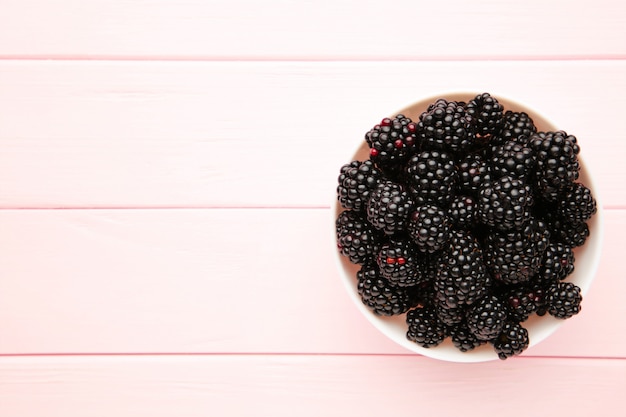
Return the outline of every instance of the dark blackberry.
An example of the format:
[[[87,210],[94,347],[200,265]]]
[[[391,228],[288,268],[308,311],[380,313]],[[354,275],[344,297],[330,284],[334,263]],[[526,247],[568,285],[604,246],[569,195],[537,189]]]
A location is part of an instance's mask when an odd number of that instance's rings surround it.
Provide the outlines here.
[[[433,150],[431,151],[423,151],[411,157],[407,163],[405,171],[408,185],[417,205],[432,203],[444,208],[453,196],[457,180],[456,169],[451,155],[445,152]]]
[[[487,236],[483,246],[485,262],[490,273],[497,281],[507,284],[517,284],[530,281],[539,271],[542,258],[548,246],[550,234],[546,225],[543,221],[532,218],[521,229],[509,231],[495,231]]]
[[[437,300],[441,304],[450,308],[471,304],[486,293],[492,283],[491,278],[487,272],[482,256],[482,251],[478,242],[470,233],[463,231],[453,231],[447,246],[439,259],[439,266],[434,282],[434,287]]]
[[[487,295],[477,301],[468,308],[466,315],[467,325],[472,334],[478,339],[488,341],[498,336],[502,330],[507,319],[507,311],[505,306],[495,295]]]
[[[578,247],[583,245],[590,234],[588,226],[586,222],[569,222],[553,212],[543,212],[541,214],[547,225],[553,241],[562,243],[572,248]]]
[[[560,242],[550,242],[543,256],[541,266],[539,273],[539,281],[546,284],[550,284],[564,279],[574,271],[575,256],[572,248]]]
[[[364,210],[370,193],[377,185],[381,175],[379,171],[375,168],[374,164],[370,159],[362,162],[358,161],[354,161],[341,167],[340,174],[338,178],[337,195],[338,200],[343,208],[355,210]]]
[[[449,331],[453,345],[462,352],[467,352],[472,350],[488,342],[484,340],[480,340],[470,331],[465,322],[462,322],[452,327]]]
[[[506,286],[502,293],[498,295],[505,305],[507,309],[507,315],[509,319],[518,322],[525,322],[537,309],[537,295],[532,286],[526,285],[516,285],[512,286]]]
[[[476,141],[486,145],[495,137],[499,136],[504,122],[504,109],[497,99],[493,97],[488,93],[484,93],[476,96],[466,104],[466,112],[471,116],[474,127],[476,137]]]
[[[502,143],[511,140],[525,144],[529,140],[530,136],[537,132],[537,129],[531,117],[526,112],[518,112],[507,110],[504,115],[504,121],[502,130],[497,141],[492,141],[492,143]]]
[[[463,103],[447,100],[442,98],[429,105],[426,111],[420,115],[418,123],[418,136],[422,149],[446,151],[453,153],[457,153],[465,151],[471,148],[473,144],[472,119],[467,115]]]
[[[348,258],[353,264],[363,264],[369,260],[374,259],[378,254],[382,240],[382,235],[367,221],[363,215],[353,211],[347,210],[339,214],[336,220],[336,228],[337,246],[340,253]]]
[[[425,348],[430,348],[438,345],[446,338],[446,327],[438,318],[432,307],[418,307],[408,311],[406,318],[406,322],[408,326],[407,339],[416,343]]]
[[[417,305],[418,301],[417,295],[414,289],[397,287],[390,284],[388,280],[381,276],[376,265],[372,263],[362,266],[357,273],[357,290],[362,302],[375,314],[381,316],[392,316],[402,314],[406,312]]]
[[[557,211],[562,218],[568,222],[572,223],[579,222],[583,222],[588,220],[597,212],[596,201],[592,194],[591,190],[581,183],[575,182],[568,187],[558,199]]]
[[[417,207],[415,211],[411,214],[408,225],[408,234],[421,252],[430,253],[438,251],[448,242],[450,235],[451,223],[445,212],[437,206],[430,204],[427,204]]]
[[[377,262],[382,276],[388,279],[391,284],[395,286],[408,287],[426,281],[428,277],[425,270],[424,262],[420,257],[414,245],[409,240],[393,239],[387,243],[383,244],[377,258]]]
[[[513,141],[508,141],[493,148],[491,159],[491,171],[495,179],[505,176],[510,176],[525,181],[527,177],[533,173],[535,162],[534,153],[532,149],[524,144]]]
[[[470,196],[463,195],[459,195],[453,198],[448,209],[447,214],[454,228],[470,230],[476,226],[477,222],[477,217],[476,212],[477,212],[475,199]]]
[[[384,170],[396,166],[403,164],[404,161],[417,150],[416,129],[416,124],[409,118],[399,113],[395,118],[385,118],[378,124],[365,134],[365,139],[370,149],[370,159],[379,167]]]
[[[551,285],[546,289],[545,296],[545,301],[548,313],[553,316],[560,319],[567,319],[577,314],[581,311],[582,296],[580,287],[570,282],[559,281]]]
[[[578,157],[580,150],[576,137],[563,131],[558,131],[554,132],[538,132],[529,137],[528,146],[534,150],[536,159],[535,182],[535,186],[538,193],[543,198],[548,201],[556,201],[560,193],[570,184],[578,179],[580,167]]]
[[[478,153],[471,153],[462,158],[457,164],[458,182],[458,187],[461,193],[477,197],[481,187],[488,183],[490,183],[492,178],[491,167],[487,162],[483,155]]]
[[[531,209],[533,202],[533,197],[530,186],[519,180],[509,176],[504,176],[481,188],[478,201],[479,214],[481,222],[491,227],[501,230],[508,230],[522,227],[528,220],[531,216]]]
[[[505,360],[510,357],[518,355],[528,348],[529,344],[529,336],[528,332],[520,323],[512,322],[506,322],[499,335],[491,342],[495,351],[501,360]]]
[[[366,211],[368,221],[378,230],[382,230],[385,234],[390,235],[405,229],[410,214],[413,210],[415,205],[411,196],[400,184],[390,181],[385,180],[380,182],[376,188],[371,192],[368,201]]]

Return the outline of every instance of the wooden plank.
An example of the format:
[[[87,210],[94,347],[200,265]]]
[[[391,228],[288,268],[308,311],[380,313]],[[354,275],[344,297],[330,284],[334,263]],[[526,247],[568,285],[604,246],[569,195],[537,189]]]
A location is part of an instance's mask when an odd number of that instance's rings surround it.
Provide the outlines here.
[[[430,415],[443,412],[447,415],[496,415],[505,410],[510,417],[559,415],[586,417],[590,415],[619,416],[626,405],[622,394],[626,379],[626,360],[529,358],[476,365],[444,363],[417,356],[285,356],[211,355],[187,357],[36,357],[0,359],[0,411],[1,415],[39,417],[61,415],[68,417],[85,417],[147,415],[158,417],[221,415],[226,416],[294,416],[346,415],[375,416],[391,414],[399,416],[412,416],[417,411]]]
[[[384,337],[357,311],[340,280],[334,257],[333,220],[328,209],[239,209],[139,210],[0,210],[0,335],[0,354],[83,353],[365,353],[407,353],[404,349]],[[626,289],[622,265],[623,237],[626,232],[626,210],[606,210],[605,219],[604,250],[597,277],[585,299],[582,313],[566,322],[552,337],[526,352],[528,356],[626,357],[626,333],[617,330],[625,327],[626,305],[621,301]]]
[[[512,98],[548,116],[558,127],[578,136],[586,162],[591,166],[606,206],[625,207],[622,179],[626,178],[625,147],[621,134],[622,109],[626,107],[626,61],[572,62],[364,62],[352,63],[292,62],[271,63],[253,62],[38,62],[0,61],[0,207],[166,207],[295,206],[328,207],[333,199],[339,166],[350,161],[365,132],[384,117],[426,97],[440,96],[452,91],[486,90],[497,96]]]
[[[7,57],[150,59],[434,59],[582,58],[624,56],[626,49],[623,33],[626,12],[620,0],[600,0],[578,4],[574,7],[562,1],[529,0],[525,2],[505,1],[468,2],[461,0],[449,0],[445,5],[435,2],[413,2],[408,0],[355,2],[348,0],[308,2],[289,2],[273,0],[260,3],[252,0],[160,0],[147,3],[141,0],[93,0],[87,3],[79,0],[65,0],[61,3],[38,0],[4,0],[0,23],[0,55]]]

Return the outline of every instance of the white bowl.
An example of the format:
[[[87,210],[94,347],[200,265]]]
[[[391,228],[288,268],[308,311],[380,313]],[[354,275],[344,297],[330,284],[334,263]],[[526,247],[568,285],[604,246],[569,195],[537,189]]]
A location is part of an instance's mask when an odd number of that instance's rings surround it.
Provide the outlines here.
[[[406,338],[407,326],[405,321],[406,314],[390,317],[377,316],[362,303],[356,287],[356,274],[360,267],[351,263],[335,249],[335,254],[342,280],[350,296],[365,318],[375,326],[379,331],[398,344],[413,352],[436,359],[455,362],[481,362],[499,359],[491,345],[487,344],[468,352],[462,352],[454,347],[449,337],[437,347],[424,348]],[[588,166],[584,161],[585,142],[578,138],[581,149],[579,160],[581,167],[579,181],[591,189],[597,202],[597,212],[588,222],[590,235],[583,246],[574,249],[575,257],[575,268],[573,273],[567,277],[566,281],[574,283],[580,287],[584,297],[594,278],[599,263],[603,238],[603,218],[602,203]],[[561,326],[567,320],[557,319],[547,314],[541,317],[534,314],[522,324],[529,332],[529,348],[543,341]],[[475,97],[478,93],[450,93],[427,98],[396,112],[388,117],[403,114],[416,122],[420,115],[428,106],[439,98],[468,101]],[[564,130],[571,134],[566,127],[557,127],[547,119],[532,109],[506,98],[492,94],[507,110],[526,112],[533,119],[538,131],[549,131]],[[363,139],[354,154],[346,159],[346,163],[355,160],[363,161],[369,158],[369,147]],[[332,223],[333,248],[336,248],[335,221],[343,209],[335,196],[331,211],[333,216]],[[364,133],[372,126],[365,126],[363,132]],[[584,314],[584,310],[579,314]]]

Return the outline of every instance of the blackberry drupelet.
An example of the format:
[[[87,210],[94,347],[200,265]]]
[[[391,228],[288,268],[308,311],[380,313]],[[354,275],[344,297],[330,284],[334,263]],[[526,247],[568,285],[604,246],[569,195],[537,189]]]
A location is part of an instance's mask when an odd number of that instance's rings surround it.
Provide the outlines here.
[[[515,178],[508,176],[504,176],[482,187],[479,194],[478,204],[480,220],[485,224],[491,227],[501,230],[508,230],[516,228],[520,228],[528,221],[531,216],[531,208],[533,204],[533,197],[530,186]]]
[[[476,137],[476,141],[484,145],[488,144],[493,138],[499,136],[504,122],[504,109],[497,99],[493,97],[488,93],[484,93],[476,96],[466,104],[466,112],[471,116],[474,127]]]
[[[507,322],[498,336],[491,342],[495,351],[501,360],[505,360],[510,357],[518,355],[528,348],[529,344],[529,336],[528,332],[520,323],[512,322]]]
[[[401,287],[405,287],[414,286],[427,280],[428,276],[425,270],[424,260],[421,259],[413,243],[406,239],[392,239],[387,243],[383,244],[379,253],[376,259],[381,275],[389,280],[390,284]]]
[[[376,265],[371,263],[362,266],[357,273],[357,290],[362,302],[375,314],[381,316],[391,316],[403,314],[418,304],[418,298],[415,290],[411,288],[402,288],[391,285],[388,280],[381,276]]]
[[[407,231],[419,251],[426,253],[433,253],[442,249],[444,245],[448,242],[450,235],[451,223],[444,210],[432,204],[426,204],[418,207],[410,216]]]
[[[438,318],[432,307],[418,307],[408,311],[406,318],[406,322],[408,326],[407,339],[416,343],[425,348],[430,348],[438,345],[446,338],[446,327]]]
[[[354,211],[347,210],[340,213],[336,220],[336,233],[338,250],[342,255],[347,257],[351,263],[358,264],[363,264],[369,260],[373,259],[377,256],[383,241],[382,234],[375,229],[365,218],[364,215]]]
[[[580,150],[576,137],[563,131],[558,131],[554,132],[538,132],[529,137],[528,146],[534,150],[536,159],[535,180],[535,187],[538,194],[544,199],[551,202],[556,201],[560,193],[570,184],[578,179],[580,167],[578,157]]]
[[[451,154],[436,150],[431,151],[423,151],[411,157],[407,163],[405,170],[407,183],[415,201],[418,206],[423,204],[432,203],[444,208],[449,202],[453,196],[457,179],[456,169]]]
[[[508,141],[500,145],[494,146],[491,158],[491,171],[494,178],[499,178],[505,176],[510,176],[525,181],[529,176],[533,174],[535,163],[534,151],[529,147],[521,143],[513,141]]]
[[[452,327],[449,331],[453,345],[462,352],[467,352],[472,350],[488,342],[484,340],[479,340],[469,329],[465,322],[462,322]]]
[[[470,196],[462,195],[458,195],[453,198],[448,209],[447,214],[454,228],[465,230],[471,230],[478,224],[476,212],[477,211],[475,199]]]
[[[458,181],[458,186],[460,193],[469,195],[477,198],[481,187],[491,182],[492,179],[491,166],[483,155],[479,153],[471,153],[461,158],[457,165]]]
[[[548,313],[553,316],[560,319],[567,319],[577,314],[581,311],[582,296],[580,287],[570,282],[561,281],[551,285],[546,289],[545,296],[545,301]]]
[[[518,112],[507,110],[504,115],[504,120],[503,127],[497,141],[491,141],[495,144],[502,143],[511,140],[515,141],[519,143],[525,144],[533,134],[537,132],[537,129],[531,117],[526,112]]]
[[[343,208],[355,210],[359,211],[364,210],[371,191],[376,187],[381,176],[380,172],[376,168],[370,159],[365,161],[354,161],[341,167],[340,174],[338,178],[337,195],[338,200]]]
[[[487,295],[477,301],[469,307],[466,313],[467,326],[472,334],[478,339],[488,341],[498,336],[502,330],[507,319],[507,311],[505,306],[495,295]]]
[[[483,260],[481,247],[475,237],[465,231],[453,231],[447,246],[439,259],[439,266],[434,282],[434,286],[437,302],[450,308],[471,304],[485,294],[492,284],[492,280],[487,271]]]
[[[543,256],[540,270],[538,275],[539,279],[538,281],[547,285],[564,279],[574,271],[575,256],[572,248],[560,242],[550,242]]]
[[[591,190],[581,183],[575,182],[565,189],[561,196],[558,198],[557,211],[564,220],[571,223],[588,221],[597,211],[596,201],[592,194]]]
[[[472,147],[473,143],[472,120],[466,112],[463,103],[443,99],[439,99],[428,106],[427,110],[420,115],[418,123],[418,138],[423,149],[428,150],[439,150],[454,153],[464,152]]]
[[[395,166],[403,164],[405,160],[417,150],[416,124],[409,118],[399,113],[395,118],[385,118],[378,124],[365,134],[365,139],[370,149],[370,160],[374,162],[381,170],[391,169]]]
[[[392,235],[397,232],[404,230],[408,221],[408,217],[413,210],[415,205],[411,196],[402,185],[388,180],[385,180],[380,182],[376,188],[370,194],[366,209],[367,219],[376,229],[381,230],[388,235]]]

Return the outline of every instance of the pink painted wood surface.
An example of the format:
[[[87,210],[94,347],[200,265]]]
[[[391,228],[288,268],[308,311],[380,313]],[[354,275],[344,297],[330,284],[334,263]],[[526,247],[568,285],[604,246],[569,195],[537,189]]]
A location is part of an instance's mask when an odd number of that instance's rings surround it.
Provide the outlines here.
[[[161,0],[157,1],[133,0],[65,0],[61,3],[38,0],[3,0],[0,18],[0,57],[36,57],[134,59],[310,59],[483,59],[496,58],[549,59],[601,57],[625,57],[626,51],[623,28],[626,11],[620,0],[601,0],[574,6],[569,1],[480,1],[450,0],[444,3],[424,1],[394,0],[375,0],[355,2],[350,0],[302,1],[206,0]]]
[[[524,62],[395,62],[389,63],[261,62],[39,62],[5,61],[0,66],[0,207],[173,207],[292,206],[327,207],[330,203],[339,167],[348,162],[363,139],[364,133],[384,117],[421,99],[452,91],[489,91],[519,101],[545,115],[557,126],[578,137],[586,161],[599,179],[600,192],[606,206],[625,207],[623,184],[626,172],[621,124],[626,101],[626,61]]]
[[[623,390],[626,381],[626,360],[530,358],[507,362],[494,362],[477,365],[444,363],[417,356],[359,356],[307,355],[217,356],[209,355],[184,357],[76,357],[8,358],[0,361],[0,414],[8,416],[46,417],[51,415],[100,417],[148,415],[157,417],[168,416],[294,416],[348,415],[373,416],[389,415],[408,416],[417,414],[432,415],[508,415],[513,417],[563,415],[574,417],[586,417],[590,415],[621,416],[625,405]]]

